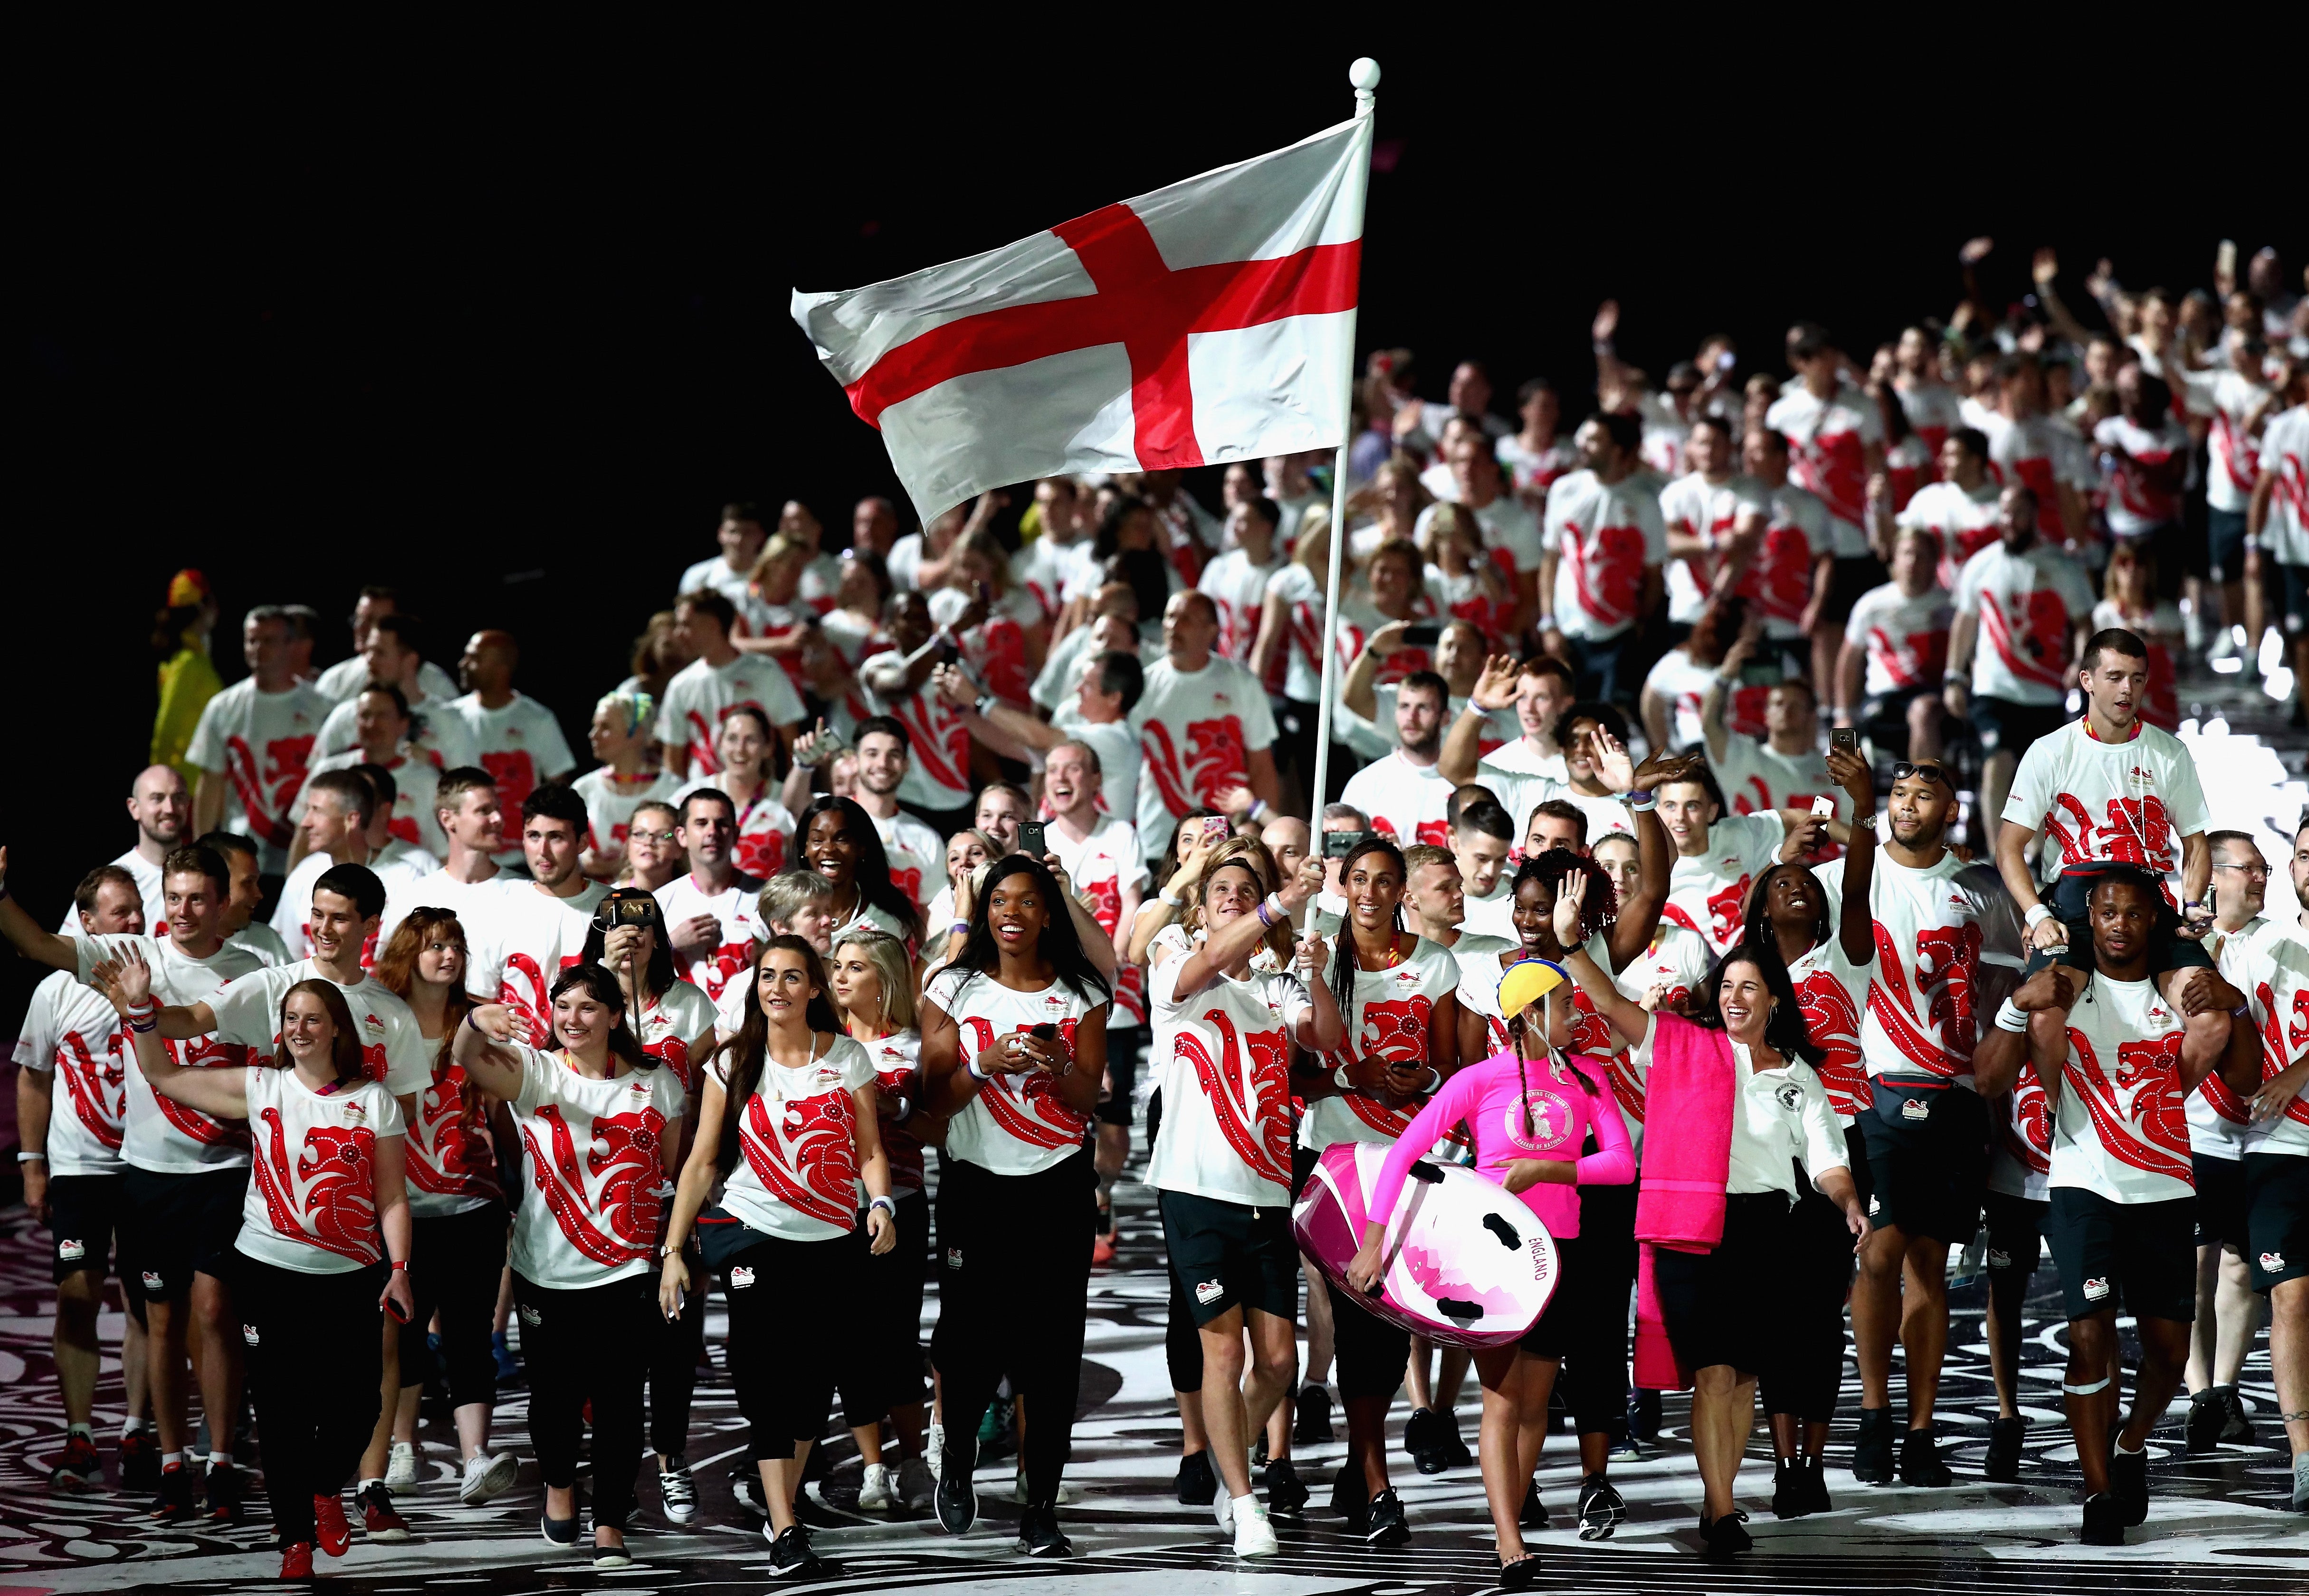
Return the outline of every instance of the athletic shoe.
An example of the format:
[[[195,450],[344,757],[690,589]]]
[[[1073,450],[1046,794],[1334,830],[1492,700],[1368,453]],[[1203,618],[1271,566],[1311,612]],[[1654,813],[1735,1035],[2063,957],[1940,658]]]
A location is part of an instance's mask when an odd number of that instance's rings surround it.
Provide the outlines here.
[[[1237,1557],[1252,1557],[1273,1556],[1280,1550],[1279,1541],[1268,1520],[1266,1511],[1254,1497],[1247,1501],[1234,1512],[1233,1549]]]
[[[2148,1456],[2145,1446],[2140,1452],[2129,1454],[2119,1451],[2113,1454],[2108,1471],[2109,1488],[2106,1494],[2115,1499],[2123,1511],[2123,1523],[2128,1526],[2143,1524],[2148,1514],[2149,1493],[2147,1474]]]
[[[1397,1492],[1389,1487],[1370,1500],[1363,1535],[1368,1545],[1390,1547],[1402,1545],[1411,1537],[1405,1511]]]
[[[2184,1432],[2185,1454],[2194,1456],[2212,1454],[2218,1450],[2228,1416],[2220,1389],[2216,1386],[2195,1393],[2191,1398]]]
[[[2245,1413],[2240,1394],[2235,1385],[2222,1387],[2225,1420],[2219,1437],[2223,1443],[2253,1445],[2257,1437],[2253,1425]]]
[[[1544,1504],[1535,1478],[1527,1483],[1526,1492],[1518,1512],[1518,1524],[1519,1528],[1530,1530],[1545,1529],[1551,1526],[1551,1515]]]
[[[1803,1458],[1776,1459],[1771,1512],[1777,1520],[1789,1520],[1803,1516],[1811,1511],[1808,1484]]]
[[[771,1563],[767,1573],[774,1579],[809,1577],[819,1573],[822,1566],[799,1525],[791,1526],[781,1534],[765,1523],[764,1532],[771,1547]]]
[[[500,1386],[518,1380],[520,1373],[519,1362],[510,1349],[506,1335],[504,1332],[498,1332],[492,1336],[492,1354],[496,1365],[497,1380]]]
[[[409,1489],[418,1482],[418,1457],[414,1444],[394,1440],[392,1444],[388,1466],[385,1478],[385,1485],[395,1490]]]
[[[1094,1268],[1113,1264],[1116,1255],[1116,1238],[1111,1231],[1094,1232],[1092,1252],[1092,1262]],[[1067,1555],[1062,1553],[1029,1555]],[[1062,1544],[1065,1540],[1061,1535],[1059,1539]],[[1052,1534],[1057,1533],[1053,1526]]]
[[[555,1519],[541,1509],[540,1519],[540,1534],[546,1543],[558,1549],[567,1549],[576,1547],[578,1533],[578,1520],[575,1516],[566,1519]]]
[[[1310,1497],[1309,1488],[1297,1477],[1292,1460],[1286,1458],[1269,1461],[1263,1473],[1267,1492],[1267,1512],[1275,1515],[1295,1516],[1302,1513]]]
[[[384,1543],[403,1542],[411,1540],[411,1529],[405,1519],[393,1507],[390,1486],[379,1483],[372,1483],[355,1494],[355,1504],[362,1512],[366,1539]]]
[[[1073,1555],[1072,1544],[1059,1529],[1053,1507],[1029,1505],[1021,1513],[1016,1549],[1024,1555],[1040,1557],[1065,1557]]]
[[[179,1463],[164,1467],[159,1478],[157,1494],[149,1516],[156,1520],[172,1522],[186,1518],[194,1513],[195,1505],[194,1476],[189,1469]]]
[[[1222,1489],[1215,1497],[1213,1507],[1215,1523],[1220,1530],[1232,1531],[1232,1497]]]
[[[593,1551],[592,1566],[598,1569],[622,1569],[633,1566],[635,1560],[627,1548],[622,1544],[612,1546],[603,1546],[597,1543]]]
[[[1991,1481],[2011,1483],[2018,1480],[2028,1420],[2023,1417],[2009,1417],[1991,1420],[1988,1446],[1984,1469],[1984,1478]]]
[[[1647,1445],[1657,1445],[1662,1413],[1660,1394],[1657,1391],[1631,1387],[1627,1402],[1628,1428],[1632,1437]]]
[[[1903,1442],[1899,1468],[1900,1478],[1906,1485],[1923,1488],[1944,1488],[1953,1483],[1952,1472],[1939,1454],[1934,1442],[1933,1430],[1928,1428],[1907,1431]]]
[[[133,1491],[149,1490],[157,1487],[160,1471],[160,1449],[151,1435],[142,1431],[122,1436],[118,1449],[121,1488]]]
[[[857,1506],[863,1511],[886,1511],[894,1505],[890,1489],[890,1471],[886,1463],[870,1462],[863,1465],[860,1485],[857,1498]]]
[[[1542,1560],[1537,1554],[1527,1554],[1515,1561],[1502,1566],[1497,1583],[1501,1590],[1526,1590],[1536,1588],[1542,1573]]]
[[[1642,1462],[1647,1455],[1642,1441],[1636,1436],[1625,1419],[1610,1428],[1607,1442],[1607,1458],[1610,1462]]]
[[[2082,1520],[2080,1536],[2080,1542],[2087,1545],[2118,1546],[2124,1545],[2125,1509],[2110,1492],[2102,1492],[2088,1497],[2082,1506]]]
[[[465,1459],[459,1494],[461,1504],[477,1506],[512,1488],[517,1480],[518,1458],[511,1453],[491,1455],[482,1453]]]
[[[1437,1411],[1442,1431],[1440,1447],[1446,1470],[1472,1466],[1476,1459],[1464,1443],[1459,1432],[1455,1413],[1448,1411]]]
[[[1445,1430],[1441,1416],[1431,1408],[1418,1408],[1410,1414],[1405,1426],[1403,1444],[1405,1451],[1421,1474],[1440,1473],[1449,1466],[1445,1447]]]
[[[669,1522],[677,1525],[687,1525],[693,1520],[696,1511],[696,1488],[694,1478],[684,1456],[670,1454],[664,1459],[659,1480],[662,1512]]]
[[[1014,1440],[1015,1400],[997,1394],[989,1403],[982,1417],[976,1437],[983,1455],[991,1456],[1007,1449]]]
[[[1270,1460],[1267,1436],[1263,1428],[1252,1449],[1250,1456],[1250,1465],[1254,1472],[1264,1469]]]
[[[1576,1526],[1579,1539],[1589,1541],[1609,1540],[1629,1515],[1623,1498],[1602,1473],[1588,1474],[1581,1482]]]
[[[928,1423],[924,1458],[926,1464],[934,1480],[941,1472],[946,1428],[938,1419],[933,1419]]]
[[[335,1495],[316,1495],[312,1499],[316,1527],[316,1539],[321,1551],[332,1557],[342,1557],[350,1549],[351,1533],[341,1497]]]
[[[48,1483],[51,1488],[74,1492],[101,1488],[103,1481],[101,1463],[91,1436],[78,1433],[68,1433],[63,1459],[50,1472]]]
[[[206,1519],[211,1524],[228,1525],[240,1523],[243,1514],[244,1482],[233,1463],[212,1462],[205,1473]]]
[[[1825,1483],[1823,1457],[1812,1456],[1803,1460],[1811,1511],[1824,1513],[1833,1511],[1832,1504]]]
[[[1363,1480],[1362,1464],[1351,1455],[1334,1474],[1329,1506],[1332,1513],[1346,1520],[1359,1531],[1367,1524],[1368,1504],[1362,1491]]]
[[[1030,1497],[1025,1473],[1023,1459],[1020,1459],[1015,1471],[1011,1500],[1022,1505],[1029,1503]],[[1071,1504],[1077,1500],[1077,1494],[1061,1480],[1055,1497],[1055,1505]]]
[[[896,1497],[909,1511],[930,1512],[934,1505],[936,1484],[935,1477],[923,1457],[904,1459],[897,1471]]]
[[[280,1577],[284,1580],[309,1580],[314,1577],[313,1546],[311,1542],[298,1542],[283,1547]]]
[[[934,1507],[941,1527],[953,1535],[967,1533],[976,1521],[977,1503],[971,1478],[976,1460],[967,1440],[961,1450],[946,1458],[935,1490]]]
[[[2238,660],[2242,654],[2242,626],[2221,628],[2206,656],[2208,663],[2217,666],[2222,662]],[[2242,666],[2233,666],[2232,669],[2239,669]]]
[[[1327,1443],[1335,1438],[1330,1419],[1331,1402],[1327,1390],[1321,1385],[1310,1383],[1302,1386],[1294,1403],[1293,1438],[1295,1445],[1310,1445]]]
[[[1711,1522],[1702,1515],[1700,1523],[1700,1532],[1706,1546],[1706,1555],[1711,1558],[1724,1558],[1751,1550],[1753,1545],[1752,1539],[1744,1527],[1746,1514],[1737,1509]]]
[[[1855,1443],[1852,1469],[1855,1479],[1864,1483],[1880,1485],[1890,1483],[1894,1476],[1890,1417],[1887,1410],[1863,1410],[1860,1413],[1858,1436]]]
[[[1208,1453],[1206,1449],[1185,1454],[1180,1461],[1176,1480],[1176,1498],[1182,1505],[1211,1505],[1218,1492],[1218,1480]]]

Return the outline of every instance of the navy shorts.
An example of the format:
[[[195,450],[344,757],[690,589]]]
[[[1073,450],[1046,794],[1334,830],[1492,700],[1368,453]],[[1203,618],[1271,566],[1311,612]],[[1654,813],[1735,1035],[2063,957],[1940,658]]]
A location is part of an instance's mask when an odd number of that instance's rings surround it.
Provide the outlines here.
[[[1969,701],[1970,719],[1985,756],[2010,751],[2017,758],[2029,745],[2061,729],[2070,719],[2063,704],[2028,704],[1993,696],[1973,696]]]
[[[2188,1196],[2151,1203],[2121,1203],[2083,1188],[2062,1186],[2052,1189],[2045,1231],[2060,1273],[2067,1316],[2072,1321],[2121,1309],[2138,1317],[2155,1317],[2184,1324],[2192,1322],[2195,1309],[2195,1197]]]
[[[2247,1236],[2244,1245],[2254,1290],[2264,1294],[2284,1281],[2309,1276],[2309,1156],[2248,1152],[2242,1160]]]
[[[1256,1309],[1286,1321],[1295,1320],[1298,1307],[1299,1256],[1287,1203],[1257,1207],[1171,1190],[1161,1190],[1158,1198],[1171,1266],[1198,1327],[1210,1324],[1234,1307]]]

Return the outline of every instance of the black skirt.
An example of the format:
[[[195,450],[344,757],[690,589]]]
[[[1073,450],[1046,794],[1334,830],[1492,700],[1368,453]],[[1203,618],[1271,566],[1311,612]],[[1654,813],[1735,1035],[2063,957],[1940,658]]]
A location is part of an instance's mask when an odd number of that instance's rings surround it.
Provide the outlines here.
[[[1654,1279],[1665,1326],[1679,1362],[1691,1371],[1725,1364],[1750,1376],[1766,1368],[1786,1328],[1782,1276],[1789,1241],[1790,1199],[1782,1192],[1728,1195],[1723,1239],[1710,1253],[1689,1253],[1660,1247],[1654,1251]]]

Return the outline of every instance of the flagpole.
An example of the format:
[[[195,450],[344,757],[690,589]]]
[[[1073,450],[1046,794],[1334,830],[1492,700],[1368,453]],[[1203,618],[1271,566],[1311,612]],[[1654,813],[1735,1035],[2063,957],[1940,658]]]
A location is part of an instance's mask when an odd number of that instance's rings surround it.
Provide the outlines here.
[[[1355,371],[1356,308],[1345,312],[1342,334],[1345,389],[1342,438],[1335,457],[1327,595],[1324,617],[1321,684],[1312,785],[1308,795],[1312,856],[1321,858],[1321,814],[1327,799],[1331,723],[1337,674],[1336,628],[1344,550],[1347,541],[1345,522]],[[1362,57],[1352,63],[1348,78],[1356,96],[1356,118],[1365,123],[1365,157],[1351,172],[1352,208],[1357,220],[1357,238],[1363,238],[1371,123],[1375,116],[1375,91],[1380,80],[1380,66],[1371,57]],[[1318,901],[1310,897],[1306,907],[1305,935],[1312,936]],[[1356,298],[1360,298],[1360,270]]]

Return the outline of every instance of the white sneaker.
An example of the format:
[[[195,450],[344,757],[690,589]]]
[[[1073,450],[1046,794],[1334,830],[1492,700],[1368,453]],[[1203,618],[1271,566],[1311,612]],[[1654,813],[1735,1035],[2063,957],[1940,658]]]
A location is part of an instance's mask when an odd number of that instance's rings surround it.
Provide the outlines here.
[[[2244,631],[2243,626],[2221,627],[2207,656],[2209,662],[2216,663],[2237,659],[2240,655]]]
[[[410,1488],[416,1484],[418,1474],[418,1460],[414,1444],[395,1440],[391,1445],[389,1462],[385,1477],[385,1485],[397,1491]]]
[[[2182,605],[2185,645],[2192,654],[2199,654],[2204,651],[2207,642],[2206,628],[2195,608],[2184,600]]]
[[[1232,1528],[1233,1521],[1231,1500],[1223,1480],[1214,1499],[1213,1509],[1216,1524],[1222,1531]]]
[[[1015,1471],[1012,1500],[1021,1505],[1029,1500],[1025,1479],[1022,1462]],[[1056,1499],[1056,1505],[1072,1504],[1077,1499],[1075,1492],[1061,1480]]]
[[[890,1471],[885,1463],[870,1462],[864,1465],[857,1503],[860,1509],[867,1511],[886,1511],[893,1505]]]
[[[1238,1557],[1249,1557],[1274,1556],[1280,1550],[1279,1543],[1263,1506],[1252,1497],[1246,1499],[1235,1514],[1233,1549]]]
[[[2256,672],[2265,677],[2270,675],[2284,662],[2286,651],[2284,635],[2279,628],[2271,626],[2264,631],[2256,652]]]
[[[928,1512],[933,1510],[935,1500],[935,1480],[923,1458],[904,1459],[897,1471],[895,1491],[909,1511]]]
[[[933,1419],[928,1425],[925,1450],[925,1461],[934,1480],[941,1477],[943,1444],[945,1429],[941,1421]]]
[[[469,1505],[478,1505],[512,1488],[518,1476],[518,1458],[510,1453],[490,1455],[484,1453],[475,1454],[465,1461],[459,1493],[461,1503]]]

